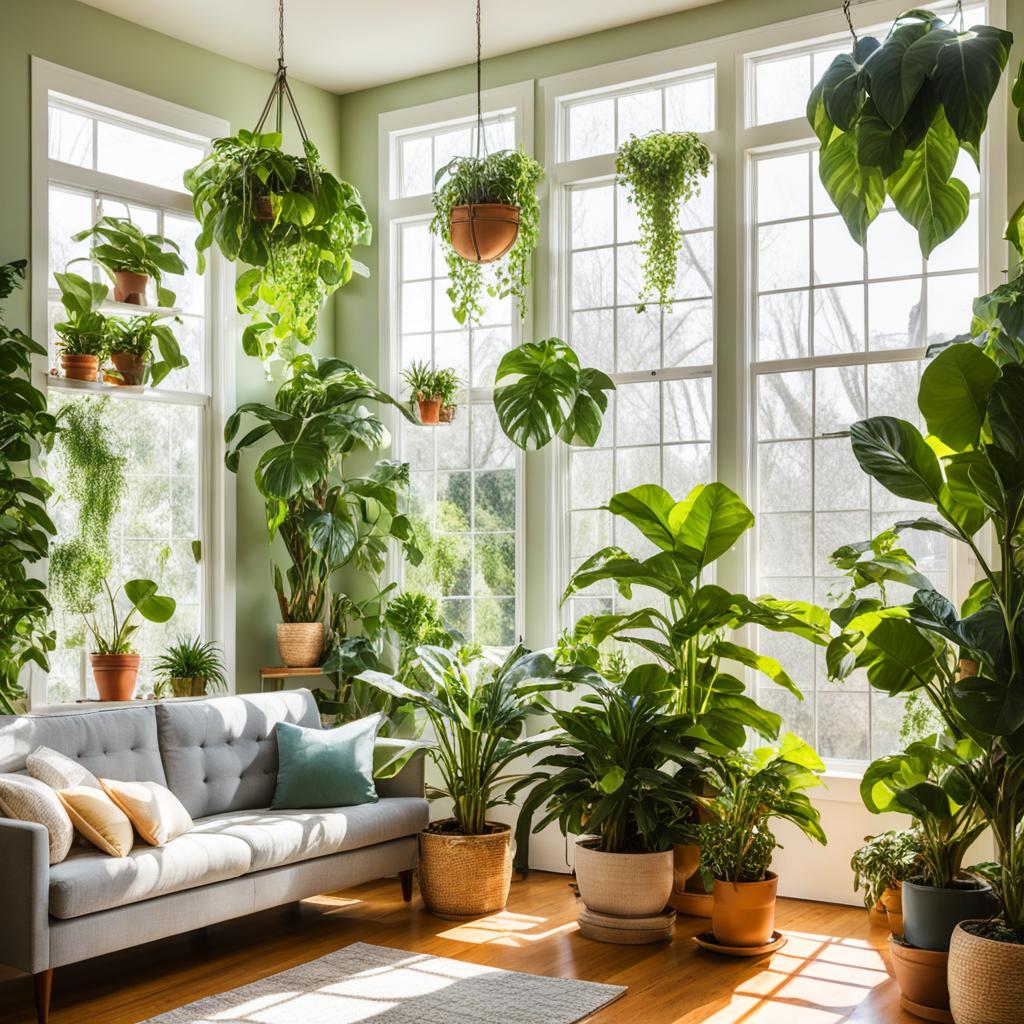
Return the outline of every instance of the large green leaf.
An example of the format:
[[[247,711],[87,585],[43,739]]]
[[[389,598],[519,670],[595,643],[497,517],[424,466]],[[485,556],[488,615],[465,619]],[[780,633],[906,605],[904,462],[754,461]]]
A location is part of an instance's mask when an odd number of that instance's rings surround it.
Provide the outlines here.
[[[950,447],[958,451],[975,444],[978,440],[985,417],[990,391],[1000,372],[998,366],[981,349],[970,343],[959,343],[942,350],[923,372],[919,389],[918,402],[929,431]]]
[[[670,494],[659,485],[647,484],[613,495],[606,507],[612,514],[624,518],[663,551],[675,550],[677,538],[669,520],[676,503]]]
[[[856,126],[857,159],[861,165],[878,168],[883,177],[887,177],[901,166],[906,142],[902,127],[892,127],[878,112],[873,100],[869,98],[863,107]]]
[[[742,500],[726,485],[717,482],[707,485],[699,485],[693,489],[684,501],[676,505],[669,514],[669,527],[676,539],[685,547],[699,552],[698,564],[702,568],[713,562],[732,547],[743,533],[754,524],[754,516]]]
[[[905,420],[889,417],[876,417],[854,423],[850,430],[853,452],[863,470],[897,496],[934,505],[943,485],[942,472],[936,456],[914,425]]]
[[[1004,682],[987,678],[971,677],[961,679],[953,688],[953,702],[957,710],[974,728],[994,737],[1010,736],[1024,725],[1024,676],[1017,675]]]
[[[125,594],[141,615],[149,621],[156,623],[165,623],[174,615],[176,604],[174,598],[157,594],[158,587],[155,582],[145,579],[134,579],[127,581],[124,585]]]
[[[326,448],[323,444],[299,440],[268,449],[260,458],[256,472],[256,482],[261,493],[268,497],[286,499],[315,484],[327,474],[326,466],[329,456]]]
[[[988,407],[989,424],[994,443],[1018,462],[1024,461],[1024,367],[1016,364],[1008,364],[1002,368],[1001,376],[992,386]]]
[[[864,244],[868,227],[881,210],[885,197],[885,180],[878,166],[862,166],[859,161],[857,135],[853,132],[836,132],[821,151],[819,162],[819,178],[842,217],[851,235],[860,245]]]
[[[558,435],[562,440],[571,445],[592,447],[597,441],[601,432],[604,414],[607,410],[608,398],[607,392],[615,390],[615,386],[610,377],[601,371],[593,368],[583,368],[579,376],[579,388],[575,403],[570,414],[559,430]]]
[[[890,694],[896,694],[919,688],[931,676],[928,666],[934,657],[934,649],[915,624],[908,619],[882,615],[867,635],[867,655],[873,655],[875,660],[868,665],[867,672],[871,686]]]
[[[858,40],[852,53],[841,53],[835,57],[821,79],[821,98],[828,116],[837,127],[845,132],[851,129],[865,100],[864,76],[864,62],[880,45],[877,39],[868,36]]]
[[[880,114],[891,127],[898,127],[935,64],[935,57],[939,46],[955,35],[949,30],[933,29],[931,21],[910,20],[896,26],[887,37],[880,49],[873,53],[867,69],[871,96]]]
[[[358,531],[355,523],[347,513],[346,506],[340,505],[333,511],[318,511],[307,514],[304,523],[311,548],[319,554],[329,566],[339,566],[345,563],[354,550],[358,541]]]

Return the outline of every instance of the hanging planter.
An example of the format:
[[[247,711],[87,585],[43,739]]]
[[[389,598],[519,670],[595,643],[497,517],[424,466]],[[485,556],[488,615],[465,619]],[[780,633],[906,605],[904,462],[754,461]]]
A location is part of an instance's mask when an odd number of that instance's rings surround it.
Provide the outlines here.
[[[510,251],[518,237],[519,231],[520,210],[518,206],[499,203],[460,204],[452,208],[449,218],[449,230],[452,247],[461,258],[473,263],[486,264],[502,258]]]

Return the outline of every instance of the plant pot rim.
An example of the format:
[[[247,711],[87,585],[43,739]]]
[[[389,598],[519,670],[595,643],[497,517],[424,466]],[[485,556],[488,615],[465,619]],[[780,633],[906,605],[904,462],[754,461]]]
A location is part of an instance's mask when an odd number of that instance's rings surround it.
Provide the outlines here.
[[[420,831],[420,835],[428,835],[441,838],[450,838],[462,840],[467,839],[485,839],[511,832],[511,825],[494,821],[485,821],[486,825],[491,828],[490,832],[478,834],[469,834],[458,831],[439,831],[431,827],[454,819],[446,818],[432,821]]]
[[[949,958],[949,950],[933,950],[915,946],[906,941],[903,937],[890,933],[888,937],[889,945],[900,952],[895,955],[902,955],[906,959],[915,959],[920,960]]]
[[[961,877],[955,880],[964,884],[949,886],[935,886],[923,881],[923,876],[919,875],[909,879],[904,880],[902,884],[915,889],[948,893],[962,893],[967,892],[974,893],[986,891],[990,891],[992,887],[989,883],[980,877],[964,873]]]
[[[751,881],[735,881],[728,879],[721,879],[715,878],[714,881],[717,884],[733,886],[745,886],[762,885],[774,881],[778,879],[778,873],[768,870],[762,879]]]
[[[988,924],[993,918],[970,918],[958,922],[953,932],[960,930],[972,939],[1004,947],[1020,947],[1024,950],[1024,940],[1016,942],[1010,942],[1003,940],[991,938],[963,928],[962,926],[966,924]]]
[[[94,652],[90,651],[89,654],[91,658],[116,659],[140,659],[141,655],[135,652],[119,653],[120,654]]]
[[[277,624],[280,626],[299,626],[308,625],[323,626],[323,620],[302,620],[300,621],[283,621]]]
[[[596,845],[601,841],[595,837],[577,839],[575,845],[586,849],[591,852],[603,855],[622,857],[658,857],[673,856],[673,851],[671,847],[664,851],[650,851],[646,852],[626,851],[606,851],[598,849]]]
[[[465,202],[452,205],[450,212],[454,214],[456,210],[461,211],[472,209],[491,209],[514,210],[517,218],[520,214],[521,208],[518,204],[486,201],[488,202]]]

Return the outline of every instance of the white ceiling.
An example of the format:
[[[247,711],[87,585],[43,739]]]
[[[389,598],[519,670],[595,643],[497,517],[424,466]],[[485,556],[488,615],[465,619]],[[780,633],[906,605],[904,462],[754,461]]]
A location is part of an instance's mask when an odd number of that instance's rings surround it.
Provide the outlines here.
[[[335,92],[346,92],[470,63],[475,57],[475,0],[286,0],[286,60],[292,76]],[[254,66],[270,70],[277,65],[277,0],[92,0],[83,2],[138,24]],[[483,51],[485,58],[712,3],[717,0],[487,0],[483,2]]]

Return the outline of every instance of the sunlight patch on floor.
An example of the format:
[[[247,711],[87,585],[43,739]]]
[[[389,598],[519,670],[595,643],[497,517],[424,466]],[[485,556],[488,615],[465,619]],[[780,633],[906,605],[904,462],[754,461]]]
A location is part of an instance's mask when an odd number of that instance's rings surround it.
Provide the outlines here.
[[[553,928],[543,928],[548,919],[504,911],[461,924],[439,933],[438,937],[454,941],[473,944],[485,944],[519,947],[575,930],[577,926],[575,920]]]

